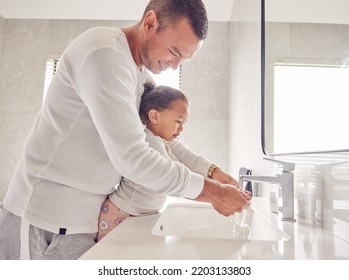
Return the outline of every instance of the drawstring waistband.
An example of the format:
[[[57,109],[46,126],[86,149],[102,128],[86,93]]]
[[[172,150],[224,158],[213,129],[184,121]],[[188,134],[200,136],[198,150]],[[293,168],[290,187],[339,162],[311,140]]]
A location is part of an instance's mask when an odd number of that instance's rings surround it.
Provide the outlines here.
[[[21,220],[20,239],[20,260],[30,260],[30,255],[29,236],[29,232],[30,224],[22,218]]]

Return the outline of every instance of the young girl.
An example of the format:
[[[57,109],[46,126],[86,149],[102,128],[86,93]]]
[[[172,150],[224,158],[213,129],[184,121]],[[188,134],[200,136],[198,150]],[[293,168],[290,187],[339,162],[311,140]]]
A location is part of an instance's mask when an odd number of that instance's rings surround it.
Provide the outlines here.
[[[187,98],[182,92],[173,88],[165,86],[161,86],[155,87],[151,84],[145,84],[145,88],[141,100],[139,114],[142,122],[145,126],[146,140],[151,148],[159,152],[173,161],[186,162],[186,167],[194,172],[217,180],[223,183],[236,182],[232,177],[219,169],[216,165],[204,158],[184,149],[181,150],[182,145],[177,139],[182,131],[189,114],[189,107]],[[129,216],[137,216],[151,214],[158,212],[162,207],[168,195],[179,197],[184,197],[191,190],[169,190],[164,186],[158,186],[156,191],[146,186],[146,182],[142,185],[123,178],[114,193],[110,195],[102,205],[99,220],[97,242]],[[177,157],[171,152],[175,149]],[[249,195],[245,194],[246,199],[249,199]]]

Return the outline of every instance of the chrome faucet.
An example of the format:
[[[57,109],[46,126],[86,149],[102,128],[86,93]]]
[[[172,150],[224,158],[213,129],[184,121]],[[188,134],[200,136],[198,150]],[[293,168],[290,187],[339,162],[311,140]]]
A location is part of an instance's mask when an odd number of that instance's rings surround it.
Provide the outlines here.
[[[295,169],[295,163],[286,162],[268,158],[263,158],[266,160],[272,161],[280,166],[281,172],[274,176],[256,175],[240,175],[240,180],[248,182],[265,182],[273,184],[278,184],[282,189],[282,210],[283,216],[282,221],[295,221],[294,216],[294,176],[293,172]]]

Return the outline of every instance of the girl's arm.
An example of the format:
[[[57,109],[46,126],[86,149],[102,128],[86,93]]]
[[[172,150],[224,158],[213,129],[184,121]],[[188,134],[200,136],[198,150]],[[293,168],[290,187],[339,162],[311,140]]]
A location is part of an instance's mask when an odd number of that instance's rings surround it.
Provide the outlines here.
[[[185,165],[192,171],[199,174],[213,179],[221,183],[226,184],[230,184],[239,187],[239,183],[232,176],[225,172],[220,168],[206,158],[195,153],[186,147],[184,144],[177,140],[174,140],[169,143],[172,152],[178,159],[181,162]]]

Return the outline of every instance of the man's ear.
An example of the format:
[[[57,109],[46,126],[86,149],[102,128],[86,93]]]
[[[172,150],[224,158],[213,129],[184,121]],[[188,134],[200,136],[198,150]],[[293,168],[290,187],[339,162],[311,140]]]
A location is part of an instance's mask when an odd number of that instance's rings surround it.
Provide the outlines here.
[[[151,109],[148,113],[148,117],[151,123],[156,124],[160,123],[159,122],[160,115],[158,111],[154,109]]]
[[[151,10],[149,11],[148,11],[144,18],[143,23],[144,31],[146,34],[150,32],[153,32],[157,30],[158,24],[157,17],[155,11]]]

